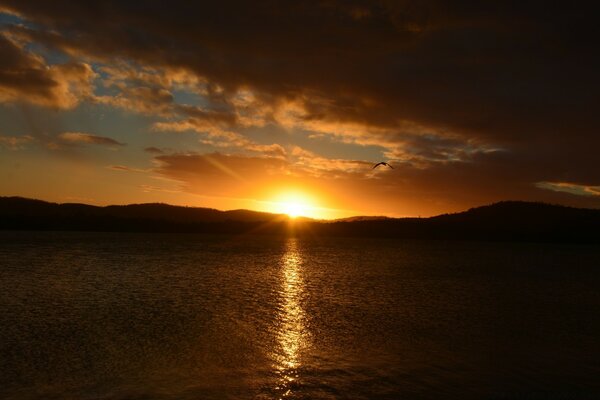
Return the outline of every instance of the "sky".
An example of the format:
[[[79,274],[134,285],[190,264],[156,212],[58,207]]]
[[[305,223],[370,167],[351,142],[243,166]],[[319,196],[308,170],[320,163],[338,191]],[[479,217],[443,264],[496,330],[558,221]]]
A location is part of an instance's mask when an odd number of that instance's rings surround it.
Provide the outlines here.
[[[487,2],[453,1],[226,1],[211,2],[167,1],[56,1],[0,0],[0,195],[29,197],[58,202],[80,202],[100,205],[155,202],[222,209],[248,209],[297,214],[320,218],[337,218],[355,215],[426,216],[458,211],[503,200],[539,201],[581,207],[600,207],[599,60],[596,13],[580,2],[518,1]],[[382,160],[394,167],[371,167]]]

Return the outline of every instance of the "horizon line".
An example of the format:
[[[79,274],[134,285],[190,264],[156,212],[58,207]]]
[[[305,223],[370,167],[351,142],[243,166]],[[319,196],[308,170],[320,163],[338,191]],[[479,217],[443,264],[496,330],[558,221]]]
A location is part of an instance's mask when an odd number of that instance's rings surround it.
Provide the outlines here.
[[[145,205],[163,205],[171,207],[212,210],[225,213],[239,211],[246,211],[261,214],[267,214],[275,216],[285,216],[291,220],[302,219],[316,221],[340,221],[358,218],[371,218],[375,219],[379,218],[390,219],[421,219],[434,218],[439,216],[457,214],[471,210],[503,203],[521,203],[545,205],[574,209],[600,210],[600,208],[582,207],[575,207],[562,204],[539,201],[517,200],[502,200],[470,207],[459,211],[423,216],[405,216],[397,217],[385,215],[356,215],[340,218],[316,218],[300,215],[293,217],[285,213],[279,213],[241,208],[231,209],[219,209],[211,207],[207,207],[191,205],[180,205],[161,202],[130,203],[122,204],[94,204],[78,202],[59,202],[17,195],[0,195],[0,198],[9,198],[43,202],[46,203],[60,205],[81,205],[100,208]]]

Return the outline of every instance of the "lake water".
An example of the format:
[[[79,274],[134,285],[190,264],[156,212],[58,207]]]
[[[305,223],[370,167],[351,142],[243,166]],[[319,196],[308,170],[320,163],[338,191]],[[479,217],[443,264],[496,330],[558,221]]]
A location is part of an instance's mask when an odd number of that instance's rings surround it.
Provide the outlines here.
[[[532,399],[600,399],[600,248],[596,246],[349,239],[311,239],[144,234],[0,232],[0,399],[443,399],[447,398]]]

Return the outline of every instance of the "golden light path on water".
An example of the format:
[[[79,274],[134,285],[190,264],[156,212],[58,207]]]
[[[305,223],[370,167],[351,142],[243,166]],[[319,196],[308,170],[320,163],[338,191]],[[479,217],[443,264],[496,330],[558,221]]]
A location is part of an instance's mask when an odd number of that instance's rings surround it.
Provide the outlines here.
[[[298,377],[298,370],[301,366],[301,352],[308,347],[310,336],[306,321],[306,316],[301,303],[302,299],[305,294],[305,287],[302,275],[302,258],[297,238],[290,238],[286,244],[286,250],[281,261],[281,285],[282,304],[279,318],[281,322],[277,337],[280,348],[276,360],[276,370],[279,376],[278,384],[276,388],[282,399],[291,396]]]

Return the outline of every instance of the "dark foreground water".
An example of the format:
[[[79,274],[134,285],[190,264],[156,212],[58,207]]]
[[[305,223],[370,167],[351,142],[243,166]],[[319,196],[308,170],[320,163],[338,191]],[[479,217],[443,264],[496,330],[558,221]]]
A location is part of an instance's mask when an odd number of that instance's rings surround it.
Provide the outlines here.
[[[319,240],[141,234],[0,232],[0,399],[397,399],[402,398],[577,399],[600,398],[600,248],[591,246],[450,242],[412,242],[388,240],[325,239]]]

